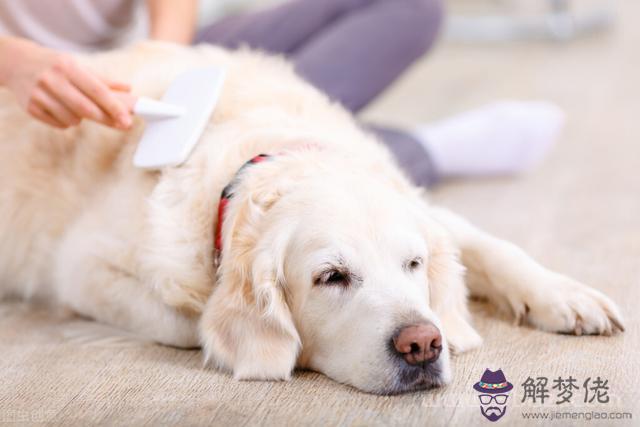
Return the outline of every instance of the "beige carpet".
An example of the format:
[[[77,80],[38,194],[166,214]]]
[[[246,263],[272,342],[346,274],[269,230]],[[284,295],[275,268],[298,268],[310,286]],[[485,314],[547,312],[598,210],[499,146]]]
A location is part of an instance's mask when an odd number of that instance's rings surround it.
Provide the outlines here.
[[[514,386],[506,417],[496,425],[543,423],[523,420],[521,412],[580,411],[633,412],[634,421],[591,421],[590,425],[632,425],[640,416],[640,346],[638,305],[640,278],[640,96],[640,3],[627,1],[620,5],[620,26],[608,36],[588,38],[568,44],[520,44],[504,46],[441,46],[437,53],[419,65],[368,113],[368,117],[409,124],[442,116],[503,97],[552,99],[566,109],[570,121],[561,142],[541,168],[521,179],[497,179],[447,184],[435,192],[434,199],[464,214],[483,227],[517,243],[546,264],[607,292],[623,307],[628,332],[614,337],[582,337],[558,336],[512,326],[507,319],[488,318],[488,307],[474,305],[475,322],[486,341],[482,348],[454,359],[455,382],[444,389],[393,397],[369,396],[313,373],[299,373],[288,383],[236,382],[222,373],[201,369],[200,353],[152,345],[85,338],[91,324],[18,303],[0,304],[0,422],[72,424],[160,425],[164,424],[259,425],[489,425],[480,415],[477,398],[471,387],[486,367],[502,368]],[[544,406],[521,401],[526,377],[566,378],[571,375],[581,384],[587,377],[608,379],[609,404],[584,403],[584,390],[577,390],[570,405],[554,405],[556,389]]]

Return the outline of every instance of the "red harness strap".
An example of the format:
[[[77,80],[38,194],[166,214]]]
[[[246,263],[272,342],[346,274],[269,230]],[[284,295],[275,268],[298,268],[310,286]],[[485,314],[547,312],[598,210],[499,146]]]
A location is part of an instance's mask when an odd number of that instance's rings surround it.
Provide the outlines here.
[[[219,256],[222,248],[222,227],[228,203],[234,194],[233,190],[239,180],[242,171],[243,171],[250,166],[265,161],[273,156],[265,154],[260,154],[245,163],[236,173],[234,177],[228,185],[223,190],[220,197],[220,201],[218,206],[217,219],[214,235],[214,247]]]

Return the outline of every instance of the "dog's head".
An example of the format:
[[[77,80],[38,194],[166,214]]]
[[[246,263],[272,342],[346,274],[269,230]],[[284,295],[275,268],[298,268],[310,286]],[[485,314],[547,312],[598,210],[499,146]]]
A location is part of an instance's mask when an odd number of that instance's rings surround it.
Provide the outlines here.
[[[442,385],[450,379],[450,347],[464,347],[479,338],[467,321],[466,298],[458,256],[445,231],[437,222],[430,220],[427,207],[417,194],[366,174],[332,172],[329,166],[325,173],[315,167],[313,173],[292,171],[295,166],[283,168],[278,160],[262,164],[244,176],[225,216],[222,255],[216,286],[204,310],[200,331],[207,358],[233,371],[237,379],[288,379],[295,365],[317,370],[336,380],[370,392],[388,394]]]

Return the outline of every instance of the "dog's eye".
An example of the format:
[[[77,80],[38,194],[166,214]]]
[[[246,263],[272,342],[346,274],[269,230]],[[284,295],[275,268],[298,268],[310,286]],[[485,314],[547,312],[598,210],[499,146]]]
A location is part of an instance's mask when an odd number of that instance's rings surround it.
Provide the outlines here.
[[[413,271],[419,268],[423,263],[423,259],[420,257],[415,257],[406,263],[406,267],[408,271]]]
[[[329,284],[335,284],[339,283],[347,281],[346,280],[346,278],[344,274],[338,271],[332,271],[327,278],[326,281]]]
[[[334,269],[323,272],[321,275],[319,275],[314,281],[316,285],[340,286],[344,286],[348,285],[349,279],[347,273]]]

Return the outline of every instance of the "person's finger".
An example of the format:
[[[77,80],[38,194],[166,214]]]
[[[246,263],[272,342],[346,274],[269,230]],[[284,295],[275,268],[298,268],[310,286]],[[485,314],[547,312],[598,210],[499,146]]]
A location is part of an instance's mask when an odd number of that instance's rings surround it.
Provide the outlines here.
[[[46,85],[46,90],[52,95],[63,103],[70,110],[77,116],[81,118],[86,118],[106,125],[113,126],[114,122],[106,113],[65,78],[57,78]]]
[[[54,118],[57,122],[61,123],[64,127],[74,126],[80,123],[81,118],[77,116],[62,103],[49,93],[41,90],[35,93],[32,97],[33,102],[37,104]]]
[[[122,82],[113,80],[109,78],[103,76],[99,76],[99,77],[111,90],[123,92],[130,92],[131,90],[131,86],[127,83]]]
[[[121,128],[125,129],[130,127],[132,122],[131,116],[127,109],[115,96],[103,82],[89,72],[77,67],[72,67],[69,71],[68,75],[72,83],[77,87],[89,98],[107,113]]]
[[[115,96],[124,104],[129,112],[133,113],[135,105],[136,102],[138,98],[135,96],[127,92],[115,92]]]
[[[34,103],[30,103],[28,109],[29,114],[41,121],[51,126],[62,129],[67,128],[63,124],[59,122],[52,116],[40,106]]]

